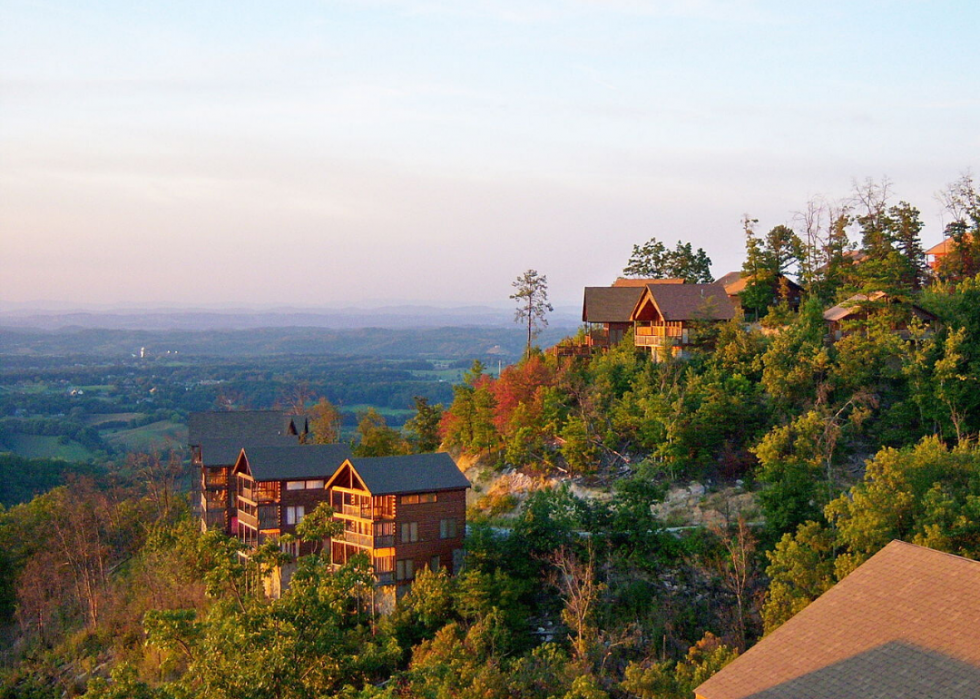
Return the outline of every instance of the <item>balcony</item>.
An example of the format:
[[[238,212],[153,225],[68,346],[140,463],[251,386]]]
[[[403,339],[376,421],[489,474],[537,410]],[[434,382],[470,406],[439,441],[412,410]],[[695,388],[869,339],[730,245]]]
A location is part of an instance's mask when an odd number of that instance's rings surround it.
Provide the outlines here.
[[[340,541],[361,547],[376,549],[393,547],[395,543],[395,539],[394,535],[383,535],[375,536],[348,531],[344,531],[340,535],[333,537],[336,541]]]
[[[343,504],[338,507],[334,507],[335,513],[345,515],[357,517],[363,519],[373,519],[373,513],[371,504],[363,505],[353,505]]]
[[[204,488],[227,488],[229,484],[229,479],[226,475],[206,474],[203,479]]]
[[[653,326],[636,326],[634,333],[634,345],[638,347],[660,347],[670,345],[679,345],[684,343],[684,329],[680,326],[651,325]]]

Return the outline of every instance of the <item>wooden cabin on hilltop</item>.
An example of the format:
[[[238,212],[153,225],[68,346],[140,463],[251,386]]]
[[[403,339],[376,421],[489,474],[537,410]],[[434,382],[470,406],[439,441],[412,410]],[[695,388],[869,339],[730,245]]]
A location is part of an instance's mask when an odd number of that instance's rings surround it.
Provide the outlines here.
[[[893,331],[905,339],[910,338],[909,325],[915,319],[928,327],[938,323],[938,317],[917,305],[905,302],[879,291],[870,294],[856,294],[841,303],[826,310],[823,314],[827,327],[830,341],[835,342],[848,333],[848,329],[868,319],[875,309],[888,309],[892,315],[890,326]]]
[[[700,325],[729,321],[735,317],[736,311],[723,286],[717,283],[707,284],[686,284],[672,285],[648,284],[643,288],[631,314],[631,320],[634,324],[634,345],[649,348],[654,359],[660,361],[672,357],[682,356],[686,349],[696,344],[699,339],[696,332]]]

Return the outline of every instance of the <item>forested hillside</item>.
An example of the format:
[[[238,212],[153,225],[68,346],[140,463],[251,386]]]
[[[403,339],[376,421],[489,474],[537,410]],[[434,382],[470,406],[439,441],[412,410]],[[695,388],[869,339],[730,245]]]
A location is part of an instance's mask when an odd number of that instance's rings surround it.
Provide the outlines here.
[[[423,570],[391,615],[374,613],[370,570],[356,560],[334,573],[323,555],[303,557],[287,592],[273,601],[262,592],[263,573],[283,560],[274,545],[240,558],[238,541],[198,530],[176,485],[182,464],[135,456],[109,476],[81,479],[0,513],[0,611],[8,625],[2,697],[439,697],[690,698],[697,685],[896,538],[975,559],[980,555],[980,198],[968,178],[949,191],[963,203],[948,230],[957,245],[934,271],[926,267],[914,207],[888,203],[871,187],[862,206],[797,234],[783,225],[759,236],[746,220],[748,285],[740,318],[697,328],[697,344],[681,359],[657,362],[627,339],[608,351],[574,359],[533,351],[495,377],[475,361],[439,421],[442,445],[474,468],[465,571],[455,578]],[[662,520],[657,507],[669,489],[695,480],[711,491],[736,493],[752,505],[725,511],[710,527]],[[439,408],[418,401],[410,439],[361,440],[358,450],[376,455],[431,446]],[[780,277],[792,269],[806,292],[799,310],[792,309]],[[835,333],[823,313],[834,304],[863,309]],[[330,528],[321,511],[304,521],[301,537],[320,542]],[[484,490],[487,481],[519,475],[529,485],[521,493]],[[677,256],[701,254],[678,244]],[[663,258],[666,247],[645,248]]]

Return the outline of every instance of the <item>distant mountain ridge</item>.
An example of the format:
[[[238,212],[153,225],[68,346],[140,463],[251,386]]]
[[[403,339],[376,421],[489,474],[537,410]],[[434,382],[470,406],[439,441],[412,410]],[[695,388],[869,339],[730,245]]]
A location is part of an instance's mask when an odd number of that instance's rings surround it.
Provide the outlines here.
[[[30,309],[0,312],[0,326],[46,330],[56,330],[68,328],[95,328],[121,330],[239,330],[266,328],[291,328],[305,327],[344,330],[364,328],[392,328],[485,327],[514,328],[514,313],[511,309],[482,306],[443,308],[428,306],[403,305],[374,308],[314,309],[229,310],[169,309],[102,311],[53,311]],[[558,328],[571,328],[580,324],[580,311],[572,307],[560,307],[548,316],[549,325]]]

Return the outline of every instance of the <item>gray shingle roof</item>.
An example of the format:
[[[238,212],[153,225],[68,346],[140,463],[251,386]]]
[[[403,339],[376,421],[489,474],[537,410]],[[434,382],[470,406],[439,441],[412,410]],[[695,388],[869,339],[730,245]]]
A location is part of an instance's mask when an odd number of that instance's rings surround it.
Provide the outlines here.
[[[351,463],[367,489],[374,495],[413,493],[467,488],[471,485],[448,453],[428,453],[415,455],[351,459]]]
[[[200,412],[190,414],[188,421],[188,444],[199,445],[205,440],[222,439],[235,439],[246,440],[287,434],[291,418],[282,411],[274,410],[246,411]]]
[[[265,481],[330,478],[347,458],[353,455],[346,444],[330,444],[326,445],[265,446],[253,446],[245,447],[245,455],[252,477],[258,481]]]
[[[583,313],[582,318],[583,322],[599,323],[630,322],[630,317],[635,305],[643,291],[643,287],[586,287],[584,291]]]
[[[289,447],[298,445],[297,437],[290,435],[273,435],[275,436],[259,437],[245,441],[241,439],[214,439],[206,438],[200,443],[203,464],[207,467],[234,466],[242,449],[262,446],[272,446]]]
[[[706,320],[731,320],[735,315],[735,310],[723,286],[714,282],[713,284],[684,284],[680,285],[666,284],[650,284],[645,287],[646,293],[650,294],[665,321]]]
[[[873,699],[927,697],[938,699],[961,699],[980,695],[980,562],[894,540],[851,574],[696,690],[697,697],[708,699],[835,699],[846,697]]]

